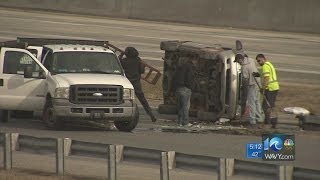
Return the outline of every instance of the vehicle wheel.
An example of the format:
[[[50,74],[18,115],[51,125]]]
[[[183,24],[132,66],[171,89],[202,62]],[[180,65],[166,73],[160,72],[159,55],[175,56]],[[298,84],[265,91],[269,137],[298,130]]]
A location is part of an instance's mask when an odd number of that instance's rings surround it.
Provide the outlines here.
[[[158,112],[161,114],[177,114],[177,109],[176,105],[160,104],[158,107]]]
[[[115,126],[119,131],[130,132],[137,126],[139,119],[139,113],[138,106],[136,106],[136,113],[134,118],[132,119],[134,120],[128,121],[115,121],[114,124]]]
[[[10,117],[10,112],[7,110],[2,110],[1,115],[1,122],[4,122],[5,123],[9,121]]]
[[[61,130],[63,127],[63,121],[58,119],[59,118],[55,115],[53,107],[51,102],[49,101],[47,101],[44,108],[43,113],[43,120],[48,128],[50,129],[57,130]]]
[[[33,118],[33,112],[31,111],[22,111],[18,110],[16,111],[12,111],[11,116],[12,117],[16,118],[25,119],[29,118],[29,119]]]

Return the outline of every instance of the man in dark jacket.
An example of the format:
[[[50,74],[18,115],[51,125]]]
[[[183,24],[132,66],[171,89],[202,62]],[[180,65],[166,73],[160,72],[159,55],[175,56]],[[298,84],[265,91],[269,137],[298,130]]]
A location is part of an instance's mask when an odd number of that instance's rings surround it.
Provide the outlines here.
[[[122,66],[125,72],[126,76],[129,80],[133,86],[135,91],[135,94],[144,108],[147,113],[151,118],[153,123],[157,120],[153,114],[151,109],[146,99],[142,90],[142,88],[140,80],[141,76],[144,72],[144,68],[140,58],[139,57],[139,52],[133,47],[127,47],[125,50],[124,54],[120,54],[119,58]],[[123,55],[127,57],[123,58],[122,59]]]
[[[174,76],[173,84],[173,88],[175,89],[177,100],[178,120],[178,125],[181,126],[192,126],[189,122],[189,115],[190,101],[192,93],[192,89],[194,80],[194,66],[196,62],[196,59],[193,59],[193,60],[178,66]]]

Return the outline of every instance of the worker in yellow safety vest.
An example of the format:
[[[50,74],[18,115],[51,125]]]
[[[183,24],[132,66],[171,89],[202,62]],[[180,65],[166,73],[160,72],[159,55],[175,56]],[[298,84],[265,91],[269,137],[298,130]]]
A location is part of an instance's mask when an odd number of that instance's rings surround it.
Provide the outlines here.
[[[279,85],[275,68],[274,67],[270,61],[266,60],[265,56],[263,54],[259,54],[255,57],[260,66],[262,66],[262,79],[261,77],[262,88],[261,90],[263,94],[267,97],[263,99],[262,108],[264,112],[265,116],[265,124],[271,124],[273,128],[275,128],[277,122],[270,122],[270,113],[269,108],[274,108],[276,99],[279,89]],[[269,103],[271,107],[269,107],[266,101],[266,98]]]

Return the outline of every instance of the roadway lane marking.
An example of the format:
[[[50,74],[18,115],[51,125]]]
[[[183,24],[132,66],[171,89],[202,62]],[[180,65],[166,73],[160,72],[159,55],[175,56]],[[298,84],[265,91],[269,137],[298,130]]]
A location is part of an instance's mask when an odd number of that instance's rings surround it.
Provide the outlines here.
[[[276,38],[276,39],[257,38],[249,37],[245,37],[237,35],[219,35],[205,34],[197,33],[195,29],[195,32],[183,32],[175,30],[177,31],[171,35],[174,36],[176,32],[177,33],[191,34],[195,36],[202,36],[216,38],[236,39],[246,40],[263,41],[273,41],[283,42],[284,40],[288,40],[295,41],[295,43],[300,43],[294,39],[280,39]],[[27,19],[15,17],[5,17],[7,19],[4,20],[11,19],[15,19],[23,21],[32,21],[37,23],[41,22],[55,24],[67,25],[80,26],[88,26],[88,22],[87,24],[83,23],[78,23],[53,21],[34,19]],[[119,29],[126,30],[130,29],[130,25],[129,27],[120,27],[104,25],[89,24],[90,26],[99,27],[104,29],[108,28],[111,29]],[[166,38],[151,36],[143,36],[129,35],[125,35],[123,36],[134,37],[145,38],[150,39],[154,39],[171,40],[171,38]],[[156,31],[160,31],[162,30],[156,29],[150,29]],[[141,26],[138,26],[135,28],[140,29]],[[2,18],[5,18],[0,16],[0,20]],[[212,32],[207,32],[210,33],[214,33]],[[274,38],[276,37],[271,37]]]

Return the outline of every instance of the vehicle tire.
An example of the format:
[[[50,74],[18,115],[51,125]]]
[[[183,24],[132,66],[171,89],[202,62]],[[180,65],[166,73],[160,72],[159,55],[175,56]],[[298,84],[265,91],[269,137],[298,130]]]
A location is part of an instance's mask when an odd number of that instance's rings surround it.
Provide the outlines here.
[[[19,119],[30,119],[34,117],[33,114],[33,112],[31,111],[22,111],[18,110],[16,111],[12,111],[11,116],[12,117]]]
[[[139,119],[139,112],[137,104],[136,106],[136,112],[134,118],[130,121],[115,121],[114,124],[116,128],[120,131],[126,132],[130,132],[137,126]]]
[[[50,100],[47,100],[45,104],[45,106],[43,112],[43,120],[46,125],[49,129],[56,130],[60,130],[62,129],[64,124],[62,120],[58,120],[60,119],[55,115],[52,103]]]
[[[1,114],[1,122],[6,123],[8,122],[10,118],[10,114],[8,113],[11,113],[7,110],[3,110],[0,112]]]
[[[158,112],[161,114],[177,114],[177,109],[176,105],[171,104],[173,105],[165,104],[160,104],[158,107]]]

